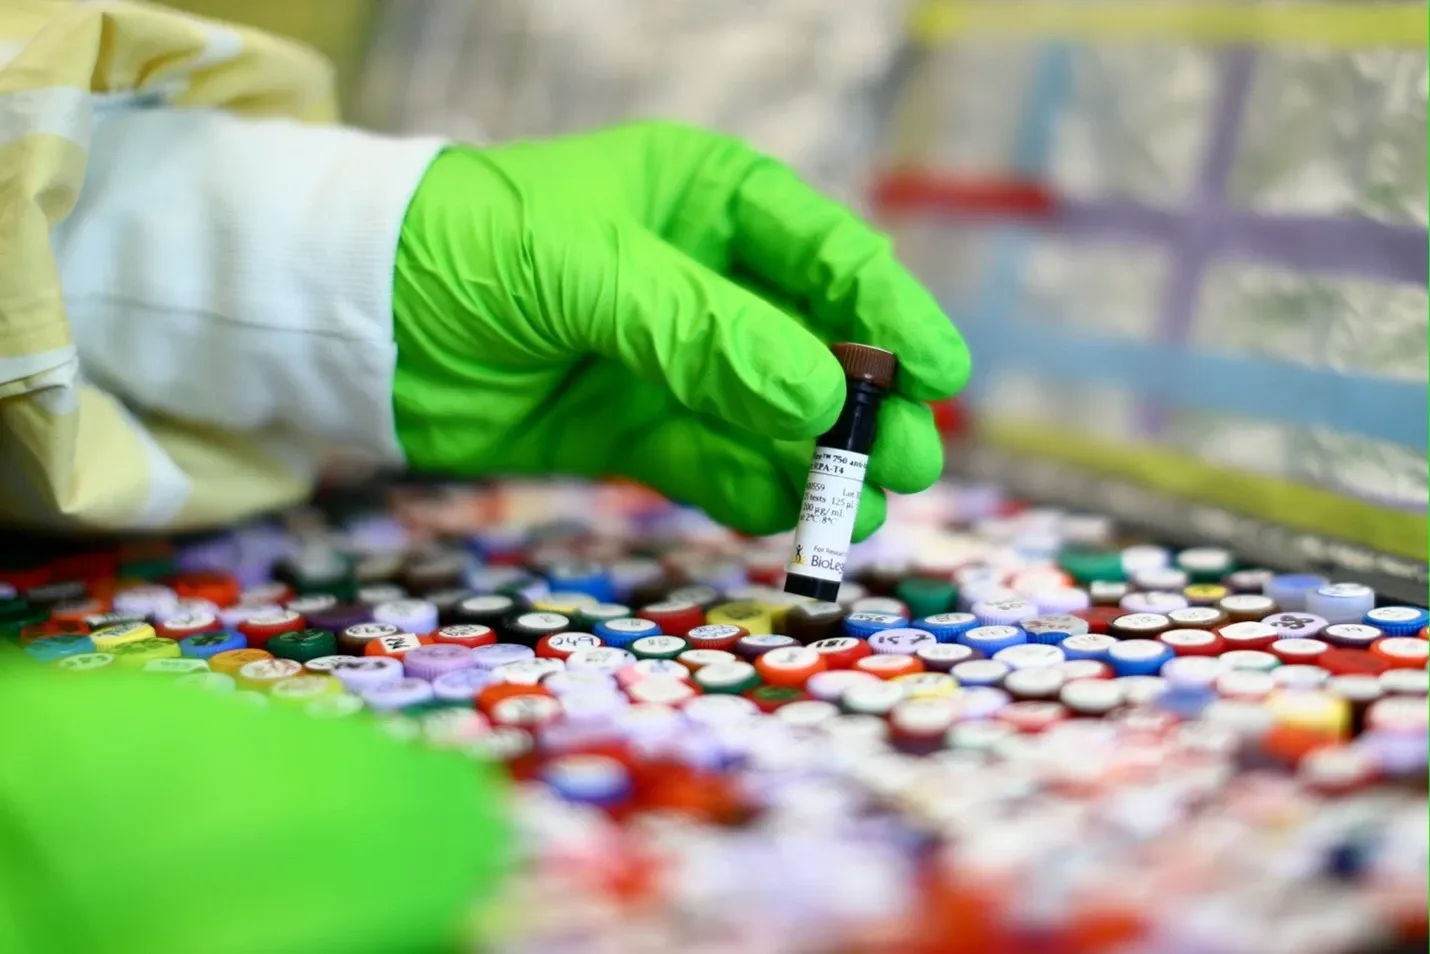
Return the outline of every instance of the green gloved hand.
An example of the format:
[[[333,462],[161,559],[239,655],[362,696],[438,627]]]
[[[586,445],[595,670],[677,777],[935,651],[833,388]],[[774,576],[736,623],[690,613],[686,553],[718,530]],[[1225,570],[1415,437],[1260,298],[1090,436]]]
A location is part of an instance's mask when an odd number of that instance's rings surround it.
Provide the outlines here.
[[[888,242],[842,207],[816,193],[780,164],[729,138],[668,124],[642,124],[551,142],[447,150],[428,169],[403,222],[394,286],[395,337],[399,348],[393,396],[399,439],[413,467],[459,474],[538,473],[631,477],[744,532],[763,534],[789,529],[795,522],[815,438],[834,423],[845,395],[843,373],[826,344],[843,339],[888,348],[901,360],[896,390],[883,405],[856,528],[856,539],[877,530],[885,515],[883,488],[907,494],[927,488],[942,470],[941,446],[927,401],[950,397],[970,374],[967,348],[931,296],[893,260]]]
[[[489,899],[512,856],[497,772],[460,754],[432,751],[392,739],[367,720],[322,721],[297,711],[255,709],[238,698],[169,685],[164,677],[139,674],[60,675],[0,649],[0,918],[0,950],[10,954],[156,954],[162,952],[228,954],[451,954],[462,949],[463,926],[475,905]]]

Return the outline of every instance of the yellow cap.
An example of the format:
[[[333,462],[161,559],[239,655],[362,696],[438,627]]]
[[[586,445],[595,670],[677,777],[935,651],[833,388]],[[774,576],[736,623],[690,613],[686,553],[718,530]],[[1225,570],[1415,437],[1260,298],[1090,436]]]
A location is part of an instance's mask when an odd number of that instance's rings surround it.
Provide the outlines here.
[[[239,689],[266,691],[281,681],[300,676],[305,672],[302,663],[295,660],[278,658],[269,658],[248,662],[241,667],[236,674],[236,679]]]
[[[1351,724],[1351,709],[1348,701],[1327,692],[1312,690],[1296,690],[1286,689],[1273,692],[1267,697],[1265,705],[1274,714],[1278,724],[1327,733],[1339,737],[1345,737],[1349,732]]]
[[[742,626],[752,635],[766,635],[774,633],[774,618],[770,607],[751,601],[740,601],[721,604],[713,607],[706,614],[706,624],[725,624]]]
[[[55,668],[67,672],[75,673],[92,672],[110,668],[115,660],[112,654],[99,652],[93,652],[73,655],[61,658],[54,663]]]
[[[956,679],[947,673],[933,672],[919,672],[898,676],[888,681],[904,689],[908,698],[915,699],[949,698],[959,695],[962,691]]]
[[[1230,594],[1230,590],[1226,587],[1219,584],[1193,584],[1184,588],[1183,594],[1191,603],[1211,605]]]
[[[255,661],[273,658],[272,654],[265,650],[252,648],[223,651],[209,658],[210,670],[232,676],[236,676],[238,672],[244,665]]]
[[[269,692],[274,701],[302,706],[316,698],[343,692],[343,686],[340,681],[330,676],[309,674],[290,677],[279,680],[271,685]]]
[[[787,593],[772,587],[742,587],[742,592],[730,594],[736,602],[750,602],[768,611],[770,615],[773,633],[785,634],[787,614],[792,606],[803,603],[815,602],[812,598],[796,594]]]
[[[175,640],[157,637],[127,642],[114,647],[108,651],[115,657],[115,665],[130,669],[143,669],[147,663],[153,660],[177,658],[181,655],[179,645]]]
[[[157,634],[151,625],[141,622],[128,622],[103,627],[90,634],[90,639],[98,652],[113,652],[116,647],[129,643],[156,638]]]
[[[181,676],[197,673],[208,673],[210,668],[206,660],[184,657],[179,659],[163,658],[150,660],[142,667],[145,672],[168,675]]]
[[[573,617],[583,608],[598,605],[600,601],[594,597],[583,593],[563,591],[557,591],[535,598],[531,601],[532,611],[555,613]]]

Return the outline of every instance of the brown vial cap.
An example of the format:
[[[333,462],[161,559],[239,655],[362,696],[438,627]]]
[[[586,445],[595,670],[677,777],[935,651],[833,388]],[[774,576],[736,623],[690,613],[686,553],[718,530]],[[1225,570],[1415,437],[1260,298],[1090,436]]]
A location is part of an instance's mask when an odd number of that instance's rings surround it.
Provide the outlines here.
[[[831,350],[842,366],[847,379],[865,381],[886,389],[892,386],[897,368],[897,357],[887,350],[860,344],[842,342],[831,345]]]

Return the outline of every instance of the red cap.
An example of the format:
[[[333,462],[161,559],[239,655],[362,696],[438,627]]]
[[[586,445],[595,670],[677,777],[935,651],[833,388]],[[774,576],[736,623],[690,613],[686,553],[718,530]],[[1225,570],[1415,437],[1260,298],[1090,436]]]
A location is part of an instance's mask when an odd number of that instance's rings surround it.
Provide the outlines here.
[[[239,623],[235,628],[247,638],[249,646],[253,648],[263,648],[269,639],[280,634],[295,631],[306,628],[306,622],[300,614],[287,610],[279,612],[263,614],[249,618]]]
[[[241,588],[239,581],[229,574],[205,572],[182,574],[173,582],[173,587],[178,596],[187,599],[205,599],[220,607],[227,607],[237,602],[240,596]]]
[[[1338,648],[1329,650],[1320,657],[1317,664],[1334,675],[1344,675],[1359,674],[1378,675],[1392,667],[1388,661],[1368,651]]]
[[[828,669],[852,669],[860,659],[872,655],[872,650],[866,641],[852,637],[838,636],[815,641],[807,645],[823,657]]]
[[[658,624],[663,634],[684,637],[690,629],[703,625],[705,621],[704,610],[697,604],[686,602],[663,602],[649,605],[639,610],[636,615],[640,618],[649,620]]]
[[[1126,614],[1125,610],[1115,606],[1094,606],[1087,609],[1074,611],[1071,615],[1081,619],[1088,623],[1089,631],[1093,633],[1106,634],[1112,621]]]

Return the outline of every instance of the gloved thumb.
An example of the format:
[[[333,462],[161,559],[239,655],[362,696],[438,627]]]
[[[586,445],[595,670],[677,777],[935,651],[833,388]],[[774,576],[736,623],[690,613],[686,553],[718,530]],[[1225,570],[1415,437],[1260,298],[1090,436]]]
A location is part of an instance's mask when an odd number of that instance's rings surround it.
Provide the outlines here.
[[[844,378],[837,360],[817,337],[778,308],[673,248],[641,227],[604,223],[599,241],[572,236],[572,254],[564,257],[571,267],[561,270],[561,302],[574,293],[591,306],[565,310],[586,316],[584,322],[570,328],[571,345],[619,362],[638,376],[662,382],[683,406],[777,440],[816,437],[835,423],[844,398]],[[597,248],[609,249],[609,256],[590,255]]]

